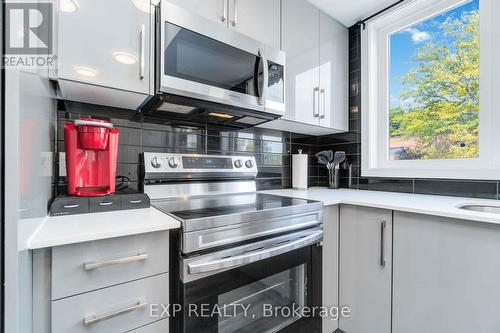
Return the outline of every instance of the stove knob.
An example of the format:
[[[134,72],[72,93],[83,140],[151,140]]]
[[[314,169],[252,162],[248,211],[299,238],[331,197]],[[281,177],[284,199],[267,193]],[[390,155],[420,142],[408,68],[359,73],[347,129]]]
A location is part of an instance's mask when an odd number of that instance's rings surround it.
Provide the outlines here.
[[[234,165],[236,168],[240,168],[244,165],[243,164],[242,160],[239,159],[234,161]]]
[[[155,168],[160,168],[162,165],[162,159],[158,157],[154,156],[156,157],[153,157],[151,161],[151,165]]]
[[[175,158],[170,158],[168,162],[168,163],[171,168],[175,168],[179,165],[178,164],[175,160]]]
[[[248,160],[245,162],[245,166],[248,168],[252,168],[253,166],[253,162],[252,160]]]

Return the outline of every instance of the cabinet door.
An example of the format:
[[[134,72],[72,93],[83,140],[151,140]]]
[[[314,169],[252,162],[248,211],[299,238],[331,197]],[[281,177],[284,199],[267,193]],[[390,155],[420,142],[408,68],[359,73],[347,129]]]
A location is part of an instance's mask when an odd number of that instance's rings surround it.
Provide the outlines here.
[[[287,0],[282,3],[283,35],[283,48],[286,53],[286,112],[284,118],[304,123],[315,125],[319,125],[319,110],[318,106],[319,94],[319,21],[320,11],[306,0]]]
[[[281,22],[280,21],[280,0],[229,0],[229,27],[250,37],[273,47],[278,50],[280,49]]]
[[[351,307],[351,316],[347,318],[340,318],[339,327],[342,331],[349,333],[391,333],[391,279],[392,211],[372,208],[352,206],[340,206],[340,272],[339,305]]]
[[[229,18],[228,17],[228,0],[166,0],[171,3],[184,8],[198,15],[202,16],[211,20],[227,26]]]
[[[320,125],[326,127],[337,129],[341,131],[348,131],[348,32],[347,28],[321,11],[320,16]]]
[[[323,254],[322,295],[323,305],[329,308],[334,307],[338,307],[339,302],[338,295],[338,268],[339,222],[339,205],[334,206],[329,206],[325,207],[324,222],[323,227],[324,231],[322,252]],[[338,327],[338,320],[334,317],[326,316],[322,318],[322,332],[327,333],[333,333]]]
[[[394,221],[393,333],[441,333],[445,332],[462,333],[474,332],[481,333],[500,332],[500,262],[499,258],[500,248],[500,226],[473,222],[398,212],[394,212]]]
[[[150,90],[151,7],[147,1],[95,0],[80,0],[78,4],[71,2],[72,6],[67,4],[59,9],[58,34],[58,77],[64,79],[117,89],[148,94]]]

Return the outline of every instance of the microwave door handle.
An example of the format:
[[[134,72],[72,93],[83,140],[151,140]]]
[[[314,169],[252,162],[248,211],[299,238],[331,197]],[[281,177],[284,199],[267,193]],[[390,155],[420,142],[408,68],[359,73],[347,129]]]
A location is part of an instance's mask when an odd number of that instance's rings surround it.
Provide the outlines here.
[[[188,264],[188,274],[196,274],[207,273],[224,269],[229,269],[252,263],[279,255],[288,252],[311,245],[322,240],[323,235],[323,231],[319,230],[307,236],[294,241],[256,252],[253,252],[232,257],[195,264]]]
[[[268,62],[267,58],[263,49],[258,49],[258,54],[261,59],[263,68],[263,78],[262,89],[261,93],[259,97],[259,105],[264,106],[265,106],[265,102],[267,98],[267,92],[269,81],[269,73]],[[258,80],[258,73],[256,79]]]

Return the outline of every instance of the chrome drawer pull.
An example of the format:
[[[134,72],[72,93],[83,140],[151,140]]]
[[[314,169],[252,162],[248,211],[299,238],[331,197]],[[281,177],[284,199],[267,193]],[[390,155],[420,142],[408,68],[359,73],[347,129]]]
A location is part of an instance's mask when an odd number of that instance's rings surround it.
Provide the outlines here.
[[[72,205],[66,205],[62,206],[66,209],[69,209],[76,208],[80,206],[79,204],[76,204]]]
[[[99,205],[102,206],[108,206],[113,204],[113,202],[100,202]]]
[[[142,202],[142,200],[132,200],[128,202],[131,204],[137,204]]]
[[[108,314],[101,316],[94,315],[90,316],[84,318],[84,326],[87,327],[94,324],[119,316],[145,308],[148,304],[145,302],[138,301],[136,304],[130,307],[123,310],[121,310]]]
[[[123,264],[140,261],[146,260],[148,258],[148,254],[146,253],[139,253],[137,255],[125,258],[118,259],[102,262],[90,262],[84,263],[84,269],[87,271],[103,267],[121,264]]]

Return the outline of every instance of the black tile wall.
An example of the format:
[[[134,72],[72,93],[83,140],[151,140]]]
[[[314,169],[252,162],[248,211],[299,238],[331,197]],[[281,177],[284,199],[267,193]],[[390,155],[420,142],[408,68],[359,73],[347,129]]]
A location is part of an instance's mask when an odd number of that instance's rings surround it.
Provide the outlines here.
[[[347,154],[347,163],[344,168],[351,164],[351,184],[348,183],[347,169],[342,169],[342,187],[364,190],[389,191],[396,192],[471,197],[493,199],[500,199],[500,181],[468,181],[448,179],[411,179],[361,177],[361,117],[362,113],[361,106],[361,93],[360,30],[359,26],[355,25],[349,29],[349,128],[349,133],[318,137],[318,144],[319,150],[331,149],[336,150],[344,150]]]
[[[317,138],[278,131],[255,128],[237,131],[237,130],[214,128],[203,124],[198,127],[172,126],[168,124],[160,124],[147,122],[143,120],[132,121],[128,120],[129,111],[111,108],[98,107],[80,103],[67,103],[60,102],[57,123],[57,152],[64,152],[64,124],[80,117],[89,117],[110,120],[120,131],[118,154],[117,175],[130,177],[130,188],[140,189],[143,162],[140,154],[145,151],[160,152],[189,153],[203,153],[221,155],[255,155],[259,170],[257,185],[259,190],[270,189],[291,188],[291,153],[301,149],[306,153],[313,154],[318,151]],[[309,182],[310,186],[315,186],[323,183],[321,179],[327,177],[318,175],[318,166],[315,158],[311,157]],[[57,194],[65,194],[66,182],[65,177],[57,177]],[[58,170],[58,162],[55,169]]]

